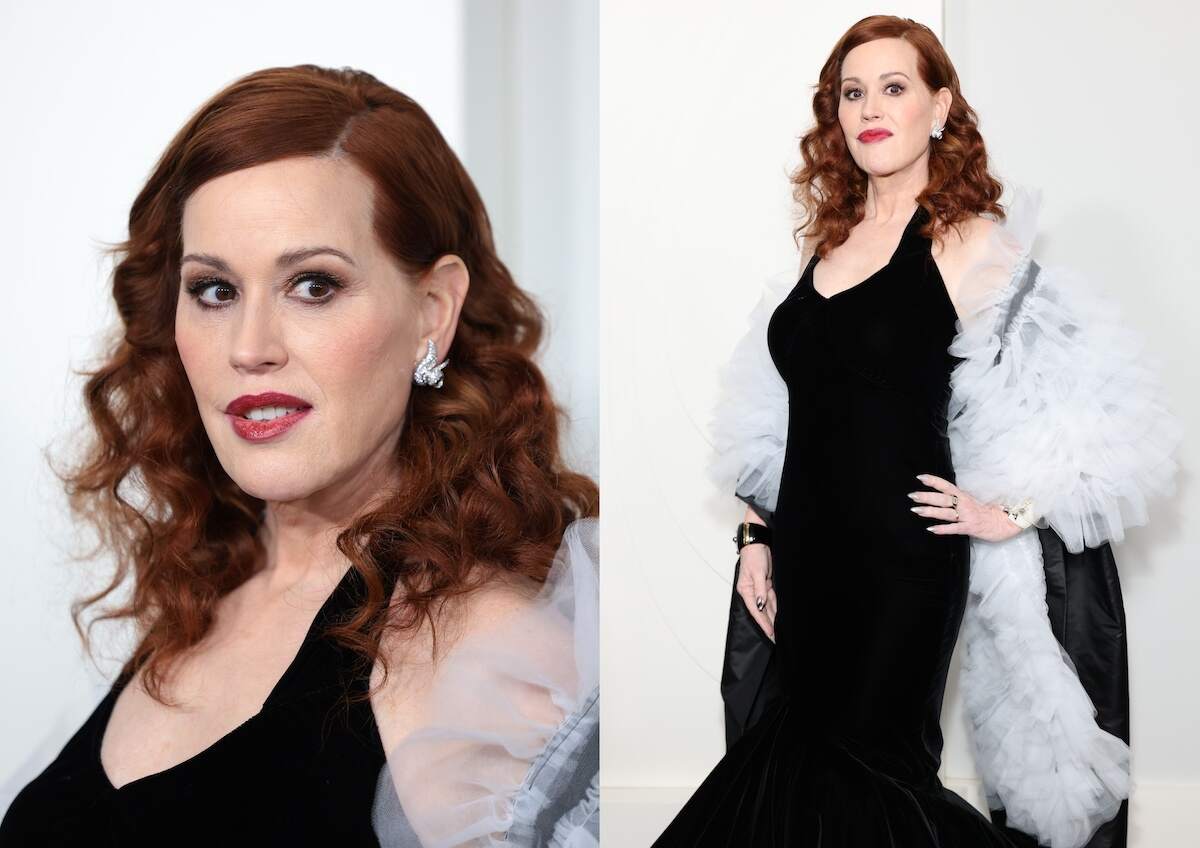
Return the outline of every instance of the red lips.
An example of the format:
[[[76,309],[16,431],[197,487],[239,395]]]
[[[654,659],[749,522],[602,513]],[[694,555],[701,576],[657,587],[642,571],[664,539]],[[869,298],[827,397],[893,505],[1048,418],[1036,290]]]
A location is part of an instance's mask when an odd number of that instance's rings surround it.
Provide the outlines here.
[[[306,409],[312,405],[297,397],[277,392],[267,392],[261,394],[240,396],[234,400],[226,407],[225,412],[232,415],[241,415],[250,410],[258,407],[275,406]]]
[[[862,142],[867,143],[883,139],[891,136],[892,132],[882,129],[865,130],[857,136],[858,140]]]

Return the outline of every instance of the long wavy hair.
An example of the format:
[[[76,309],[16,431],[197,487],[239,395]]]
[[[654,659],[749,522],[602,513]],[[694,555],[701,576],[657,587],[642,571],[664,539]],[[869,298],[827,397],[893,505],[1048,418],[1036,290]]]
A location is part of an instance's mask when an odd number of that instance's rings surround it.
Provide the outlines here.
[[[182,212],[186,200],[202,183],[231,172],[291,156],[343,157],[362,170],[374,183],[373,230],[380,243],[409,275],[420,275],[447,253],[463,259],[472,279],[458,322],[444,389],[413,390],[394,457],[399,470],[399,487],[339,532],[336,545],[362,576],[365,591],[352,616],[327,631],[368,667],[378,660],[384,630],[415,630],[426,620],[432,628],[440,600],[471,591],[502,570],[544,581],[567,523],[599,513],[596,482],[565,467],[560,451],[559,408],[533,358],[543,337],[543,316],[497,256],[488,215],[472,181],[426,112],[413,100],[362,71],[302,65],[264,69],[237,80],[204,104],[170,142],[130,209],[127,240],[113,247],[112,293],[122,323],[97,369],[82,372],[88,417],[86,447],[67,470],[59,471],[72,511],[97,533],[97,547],[114,555],[117,567],[106,587],[74,602],[71,617],[90,654],[92,625],[107,618],[133,620],[138,641],[121,674],[142,669],[147,691],[162,703],[168,666],[209,632],[218,600],[251,576],[265,559],[260,533],[265,503],[241,490],[222,468],[204,430],[173,336],[179,286]],[[82,615],[132,577],[129,601],[105,608],[83,628]],[[396,373],[397,382],[411,381],[411,373]]]
[[[927,238],[941,238],[950,227],[978,214],[990,213],[1002,221],[1005,216],[998,200],[1002,193],[1002,183],[990,174],[985,146],[977,125],[977,116],[963,95],[957,74],[940,41],[929,28],[908,18],[875,14],[857,21],[838,41],[822,68],[812,101],[816,125],[800,138],[803,164],[792,173],[793,196],[806,215],[793,232],[798,242],[804,237],[816,245],[815,252],[822,258],[847,239],[851,228],[864,217],[868,178],[851,157],[838,117],[842,66],[847,53],[861,44],[882,38],[901,38],[913,45],[918,53],[917,68],[919,76],[932,92],[946,86],[953,96],[941,139],[931,145],[928,183],[916,200],[932,216],[920,233]]]

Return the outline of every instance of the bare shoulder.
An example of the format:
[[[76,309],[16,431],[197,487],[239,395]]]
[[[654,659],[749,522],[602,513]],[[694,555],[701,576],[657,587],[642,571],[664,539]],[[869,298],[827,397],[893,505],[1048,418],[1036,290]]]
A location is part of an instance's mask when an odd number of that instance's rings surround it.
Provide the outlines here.
[[[944,262],[949,265],[969,264],[971,260],[983,255],[1000,225],[996,220],[980,215],[973,215],[948,227],[940,239],[934,242],[933,254],[940,264]]]
[[[496,691],[510,668],[530,666],[545,670],[547,676],[559,675],[558,668],[569,666],[571,655],[570,633],[563,630],[552,615],[543,614],[538,601],[540,582],[507,574],[490,576],[480,587],[445,600],[434,615],[432,624],[425,620],[418,629],[385,637],[380,645],[380,658],[389,664],[385,679],[378,660],[371,673],[371,701],[381,741],[390,752],[417,729],[430,726],[445,710],[448,693]],[[530,686],[509,694],[525,710],[553,717],[552,705]]]
[[[933,241],[932,254],[944,281],[948,292],[957,309],[963,296],[962,287],[964,274],[985,256],[1001,224],[993,219],[979,215],[974,215],[947,228],[940,238]]]
[[[381,652],[389,660],[408,665],[433,663],[456,648],[462,641],[496,632],[532,608],[541,585],[528,577],[504,573],[490,575],[477,587],[465,593],[448,597],[434,605],[431,611],[431,620],[427,619],[415,630],[389,632],[382,641]],[[399,609],[403,603],[404,587],[398,585],[392,599],[393,607]]]

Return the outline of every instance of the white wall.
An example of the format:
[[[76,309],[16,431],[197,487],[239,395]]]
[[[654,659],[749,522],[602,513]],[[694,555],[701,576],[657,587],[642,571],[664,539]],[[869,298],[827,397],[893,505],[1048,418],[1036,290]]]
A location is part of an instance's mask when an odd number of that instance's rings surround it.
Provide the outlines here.
[[[44,766],[96,704],[125,651],[121,628],[98,629],[109,655],[98,670],[85,663],[69,617],[68,602],[107,573],[105,561],[79,566],[68,561],[72,529],[59,485],[40,453],[81,417],[78,380],[69,371],[91,365],[103,332],[115,323],[100,247],[124,239],[129,206],[168,139],[199,105],[228,82],[256,68],[305,62],[362,68],[413,97],[427,109],[480,186],[497,226],[500,255],[548,310],[551,333],[541,356],[555,393],[574,419],[565,436],[576,467],[596,475],[597,337],[595,310],[596,19],[594,3],[424,2],[405,0],[384,4],[347,0],[336,7],[314,2],[208,3],[201,12],[145,1],[112,5],[21,1],[0,6],[0,60],[6,63],[0,110],[6,119],[0,142],[0,247],[6,263],[0,354],[8,365],[1,372],[0,519],[6,554],[0,586],[0,671],[6,684],[0,746],[0,815],[18,789]],[[487,53],[487,16],[517,40],[502,42],[504,83],[514,95],[489,107],[486,74],[479,74],[478,59]],[[510,128],[500,157],[489,156],[488,116]]]
[[[723,715],[718,688],[735,552],[729,538],[743,509],[706,480],[707,428],[718,366],[726,359],[767,274],[797,268],[787,170],[797,161],[796,139],[811,123],[811,86],[836,39],[857,19],[873,13],[901,14],[943,31],[942,4],[666,2],[651,5],[617,0],[603,5],[601,21],[601,275],[605,348],[601,421],[604,497],[603,675],[606,692],[602,760],[606,835],[628,845],[647,844],[724,752]],[[1200,432],[1183,366],[1198,352],[1187,322],[1200,304],[1193,278],[1200,261],[1191,228],[1196,194],[1195,121],[1185,65],[1183,10],[1158,1],[1098,17],[1054,4],[949,4],[947,13],[956,24],[949,47],[1001,175],[1045,187],[1045,261],[1070,260],[1122,297],[1131,321],[1158,342],[1193,432]],[[1157,509],[1153,527],[1134,531],[1117,552],[1127,593],[1133,686],[1135,781],[1197,782],[1197,740],[1187,721],[1200,705],[1189,663],[1199,632],[1187,604],[1196,597],[1199,533],[1181,520],[1200,506],[1185,481],[1176,509]],[[945,703],[943,780],[982,808],[956,686],[951,683]],[[1142,845],[1171,846],[1166,815],[1151,807],[1135,824]],[[1194,468],[1197,446],[1193,439],[1184,460]]]

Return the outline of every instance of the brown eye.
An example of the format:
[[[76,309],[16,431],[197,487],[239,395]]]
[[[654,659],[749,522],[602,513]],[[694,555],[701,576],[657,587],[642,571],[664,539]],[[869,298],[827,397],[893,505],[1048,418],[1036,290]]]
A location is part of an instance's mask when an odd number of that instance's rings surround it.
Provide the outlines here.
[[[206,308],[219,308],[221,304],[231,301],[236,295],[236,289],[225,281],[213,279],[202,279],[191,284],[188,288],[188,293],[202,306]]]
[[[332,299],[335,289],[341,288],[340,283],[331,276],[323,273],[309,273],[298,277],[292,286],[292,291],[301,292],[301,300],[311,303],[321,303]]]

